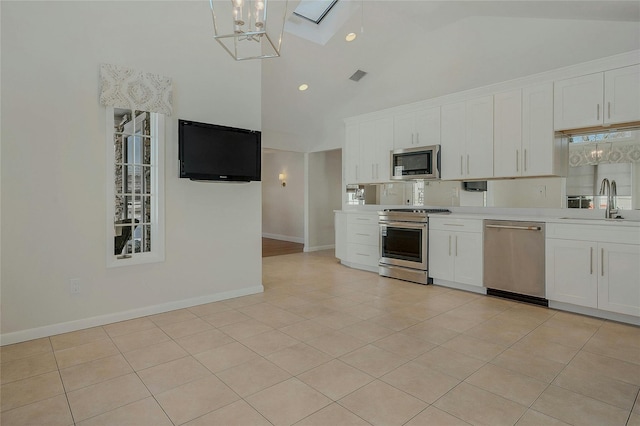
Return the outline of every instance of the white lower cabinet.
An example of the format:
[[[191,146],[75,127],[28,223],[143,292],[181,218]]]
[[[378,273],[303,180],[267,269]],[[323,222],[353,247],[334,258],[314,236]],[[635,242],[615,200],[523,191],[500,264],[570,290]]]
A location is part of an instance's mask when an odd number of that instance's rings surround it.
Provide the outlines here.
[[[546,295],[547,299],[586,307],[597,308],[597,287],[598,277],[595,270],[594,259],[595,244],[587,244],[583,241],[552,239],[546,239]]]
[[[597,245],[600,258],[600,263],[598,293],[598,305],[599,309],[631,315],[640,316],[640,245],[601,243]]]
[[[348,243],[347,252],[347,258],[349,263],[356,267],[359,265],[370,267],[362,269],[377,268],[380,256],[378,248],[374,246],[372,246],[354,243]]]
[[[341,260],[345,260],[347,255],[347,241],[346,237],[347,223],[347,214],[340,212],[335,212],[335,220],[334,224],[335,234],[335,257]]]
[[[550,224],[546,229],[553,235],[567,237],[574,235],[575,239],[546,238],[546,294],[548,300],[560,302],[628,315],[640,316],[640,247],[637,228],[614,228],[615,233],[610,235],[611,231],[594,226],[590,229],[583,226]]]
[[[345,226],[340,240],[345,249],[335,250],[342,254],[341,260],[349,266],[356,268],[373,271],[377,271],[380,256],[379,239],[379,229],[377,212],[360,212],[356,213],[341,213],[341,215],[346,216]],[[338,235],[335,240],[338,241]]]
[[[476,286],[482,286],[482,220],[435,218],[431,217],[429,224],[429,276],[436,279]]]

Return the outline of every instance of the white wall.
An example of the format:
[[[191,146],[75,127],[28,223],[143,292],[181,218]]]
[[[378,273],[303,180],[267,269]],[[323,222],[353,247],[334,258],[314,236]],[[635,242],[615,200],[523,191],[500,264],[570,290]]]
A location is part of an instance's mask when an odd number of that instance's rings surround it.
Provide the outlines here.
[[[310,139],[308,140],[292,134],[284,133],[272,130],[263,130],[261,136],[263,148],[269,148],[284,151],[307,152],[309,147]],[[268,101],[263,101],[263,104],[268,104]],[[263,106],[264,108],[268,108],[268,106]]]
[[[307,187],[308,235],[305,250],[310,251],[332,248],[335,243],[334,210],[340,210],[342,205],[342,150],[332,150],[330,151],[316,152],[307,154],[308,174]]]
[[[266,237],[295,242],[304,243],[304,175],[305,171],[304,154],[295,152],[273,150],[263,150],[262,163],[262,235]],[[282,186],[277,177],[283,172],[286,176],[286,187]]]
[[[225,184],[197,183],[178,178],[177,139],[177,118],[181,118],[254,129],[260,129],[260,62],[234,62],[213,39],[208,2],[131,1],[127,2],[5,2],[1,3],[2,98],[1,215],[2,344],[8,343],[235,295],[261,290],[260,209],[262,184]],[[106,162],[105,109],[99,103],[99,63],[112,63],[172,77],[174,90],[174,116],[167,119],[165,188],[166,222],[166,260],[160,263],[109,269],[105,268]],[[81,279],[81,294],[70,295],[68,283],[71,278]]]

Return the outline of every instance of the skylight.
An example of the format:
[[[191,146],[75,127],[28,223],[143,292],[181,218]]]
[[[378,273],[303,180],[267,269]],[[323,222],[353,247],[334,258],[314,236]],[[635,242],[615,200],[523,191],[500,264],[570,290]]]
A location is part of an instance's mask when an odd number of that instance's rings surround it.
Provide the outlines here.
[[[308,20],[318,25],[335,4],[339,0],[301,0],[299,4],[296,8],[293,13],[298,16]]]

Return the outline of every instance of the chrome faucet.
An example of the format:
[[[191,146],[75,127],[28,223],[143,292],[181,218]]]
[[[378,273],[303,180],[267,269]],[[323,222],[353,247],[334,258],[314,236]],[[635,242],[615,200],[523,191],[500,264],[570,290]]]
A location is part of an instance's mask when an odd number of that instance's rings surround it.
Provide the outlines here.
[[[617,186],[616,181],[612,179],[610,185],[612,186],[610,187],[611,193],[611,198],[610,215],[616,215],[616,217],[620,217],[621,216],[617,216],[618,212],[617,201]]]
[[[613,198],[617,196],[617,186],[615,180],[610,181],[606,178],[604,178],[601,183],[599,195],[607,195],[607,200],[605,214],[605,218],[610,218],[614,215],[619,212],[615,206],[615,198]]]

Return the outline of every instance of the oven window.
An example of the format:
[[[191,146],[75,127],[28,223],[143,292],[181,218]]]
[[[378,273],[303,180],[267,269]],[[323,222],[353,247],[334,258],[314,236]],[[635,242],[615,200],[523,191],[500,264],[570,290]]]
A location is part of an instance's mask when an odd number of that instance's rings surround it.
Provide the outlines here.
[[[422,248],[422,234],[423,230],[419,229],[414,229],[386,227],[386,235],[382,239],[382,256],[384,257],[409,261],[422,262],[423,257]]]

